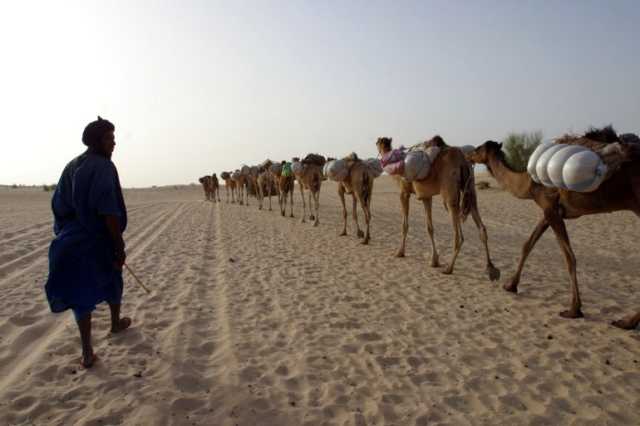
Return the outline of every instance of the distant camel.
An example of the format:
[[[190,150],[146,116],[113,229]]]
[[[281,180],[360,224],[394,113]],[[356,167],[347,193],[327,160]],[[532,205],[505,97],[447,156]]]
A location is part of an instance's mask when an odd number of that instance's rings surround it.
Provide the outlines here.
[[[245,196],[246,192],[247,180],[248,176],[244,174],[241,170],[237,170],[231,174],[231,179],[235,182],[236,198],[240,205],[245,205]]]
[[[214,172],[210,178],[211,186],[212,200],[215,202],[220,202],[219,187],[219,181],[216,174]]]
[[[271,163],[269,162],[261,166],[257,181],[258,185],[258,191],[259,209],[262,210],[265,196],[269,197],[269,211],[272,211],[272,202],[271,198],[273,193],[275,189],[275,183],[272,175],[270,169]]]
[[[258,189],[258,179],[260,172],[260,168],[257,166],[248,167],[248,171],[246,175],[247,201],[246,203],[248,206],[248,201],[249,195],[253,195],[259,202],[260,196]]]
[[[286,212],[287,201],[290,200],[290,217],[294,218],[293,207],[293,197],[295,185],[295,178],[291,170],[291,164],[284,161],[282,161],[277,168],[272,168],[272,174],[275,184],[276,192],[277,192],[281,215],[285,218]]]
[[[322,168],[326,161],[325,157],[315,154],[309,154],[300,163],[298,158],[293,159],[294,164],[293,169],[295,177],[299,184],[303,205],[303,211],[302,222],[305,223],[306,211],[306,206],[304,190],[306,188],[309,192],[309,204],[310,214],[309,219],[314,221],[314,226],[319,226],[319,198],[321,186],[323,178]],[[315,212],[315,216],[312,212],[312,196],[314,201],[313,206]],[[295,163],[299,163],[297,168]]]
[[[491,280],[499,280],[500,272],[493,264],[490,257],[487,233],[478,209],[472,165],[466,160],[462,151],[458,148],[446,145],[441,136],[436,136],[426,143],[426,145],[440,147],[440,152],[431,165],[430,171],[425,179],[408,182],[398,175],[393,176],[401,190],[400,196],[403,216],[402,233],[402,241],[396,257],[404,257],[408,226],[409,204],[411,194],[416,194],[417,199],[422,200],[425,209],[427,230],[432,246],[431,267],[439,267],[439,258],[434,238],[434,230],[432,220],[432,196],[441,195],[445,206],[450,215],[454,233],[454,243],[452,259],[442,273],[449,274],[453,272],[455,263],[464,241],[461,225],[470,213],[480,232],[480,239],[484,245],[486,260],[486,272]],[[378,138],[377,145],[380,154],[388,153],[391,149],[392,138]]]
[[[564,220],[577,218],[586,215],[598,214],[624,210],[630,210],[640,217],[640,145],[622,144],[623,148],[628,150],[629,161],[622,164],[620,168],[606,180],[594,192],[582,193],[546,187],[533,181],[528,172],[516,172],[508,166],[501,148],[503,144],[488,140],[467,157],[472,161],[486,165],[489,172],[504,188],[517,198],[533,200],[542,209],[543,215],[523,247],[521,257],[515,274],[504,286],[505,290],[516,293],[525,261],[539,239],[550,226],[565,257],[570,278],[571,296],[570,309],[559,314],[565,318],[578,318],[583,317],[576,273],[576,259],[570,243]],[[581,138],[605,143],[619,141],[612,127],[601,129],[592,129]],[[640,312],[614,322],[614,326],[624,329],[635,329],[640,323]],[[577,144],[585,143],[577,140]]]
[[[231,172],[222,172],[221,177],[225,183],[226,203],[229,203],[230,196],[231,194],[231,203],[235,203],[235,197],[236,183],[231,177]]]
[[[205,196],[205,200],[209,202],[212,198],[211,181],[211,176],[204,176],[199,178],[199,182],[201,183]]]

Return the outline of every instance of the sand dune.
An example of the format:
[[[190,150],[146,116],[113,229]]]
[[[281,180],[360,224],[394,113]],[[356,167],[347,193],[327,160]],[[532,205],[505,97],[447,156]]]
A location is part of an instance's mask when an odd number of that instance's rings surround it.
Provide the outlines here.
[[[640,230],[635,216],[625,213],[588,217],[568,224],[577,258],[586,319],[565,321],[556,314],[569,306],[569,291],[565,263],[552,235],[545,235],[534,251],[523,274],[520,295],[512,296],[486,278],[481,245],[472,220],[464,225],[465,243],[452,277],[428,266],[429,252],[421,206],[413,200],[406,259],[392,258],[400,240],[399,200],[391,180],[379,178],[372,203],[372,245],[360,246],[351,223],[349,237],[338,237],[342,218],[334,184],[323,185],[319,228],[300,223],[301,202],[296,190],[296,219],[282,218],[277,211],[259,211],[253,198],[250,207],[203,202],[201,188],[130,190],[125,193],[131,216],[126,238],[130,265],[154,292],[148,296],[126,275],[124,312],[134,318],[134,328],[119,336],[108,335],[108,309],[101,305],[94,316],[94,347],[101,359],[91,371],[79,369],[79,340],[71,312],[55,316],[48,311],[42,288],[47,272],[47,250],[52,234],[48,193],[32,190],[0,189],[0,424],[173,425],[517,425],[612,425],[640,423],[640,331],[627,332],[610,327],[608,322],[639,309],[638,284]],[[514,272],[522,243],[532,230],[539,213],[533,202],[516,200],[506,193],[493,189],[479,192],[481,213],[488,229],[492,254],[505,279]],[[434,204],[435,231],[443,263],[450,259],[452,234],[447,216],[438,198]]]

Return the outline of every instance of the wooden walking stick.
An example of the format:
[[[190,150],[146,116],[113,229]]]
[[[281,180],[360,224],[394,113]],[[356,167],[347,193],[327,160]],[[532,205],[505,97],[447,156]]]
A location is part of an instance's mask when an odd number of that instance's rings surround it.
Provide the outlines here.
[[[127,263],[124,263],[125,268],[126,268],[140,287],[141,287],[149,294],[151,293],[149,289],[145,286],[132,270]]]

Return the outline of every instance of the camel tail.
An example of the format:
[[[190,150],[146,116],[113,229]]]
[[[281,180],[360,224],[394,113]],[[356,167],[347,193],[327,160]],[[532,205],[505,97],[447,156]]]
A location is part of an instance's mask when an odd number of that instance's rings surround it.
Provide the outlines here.
[[[460,214],[460,218],[462,222],[465,222],[468,216],[472,211],[473,209],[477,208],[477,196],[475,186],[475,179],[472,166],[467,162],[461,167],[460,182],[460,191],[462,195]]]

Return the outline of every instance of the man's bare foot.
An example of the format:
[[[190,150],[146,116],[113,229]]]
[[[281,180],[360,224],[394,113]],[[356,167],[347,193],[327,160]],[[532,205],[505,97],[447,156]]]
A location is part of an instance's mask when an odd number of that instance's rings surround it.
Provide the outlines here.
[[[127,317],[124,317],[119,320],[119,322],[116,326],[112,325],[111,332],[112,333],[118,333],[123,331],[130,327],[131,323],[132,323],[131,319]]]
[[[87,354],[83,354],[80,363],[83,368],[87,369],[91,368],[98,359],[97,355],[94,355],[96,354],[92,352]]]

